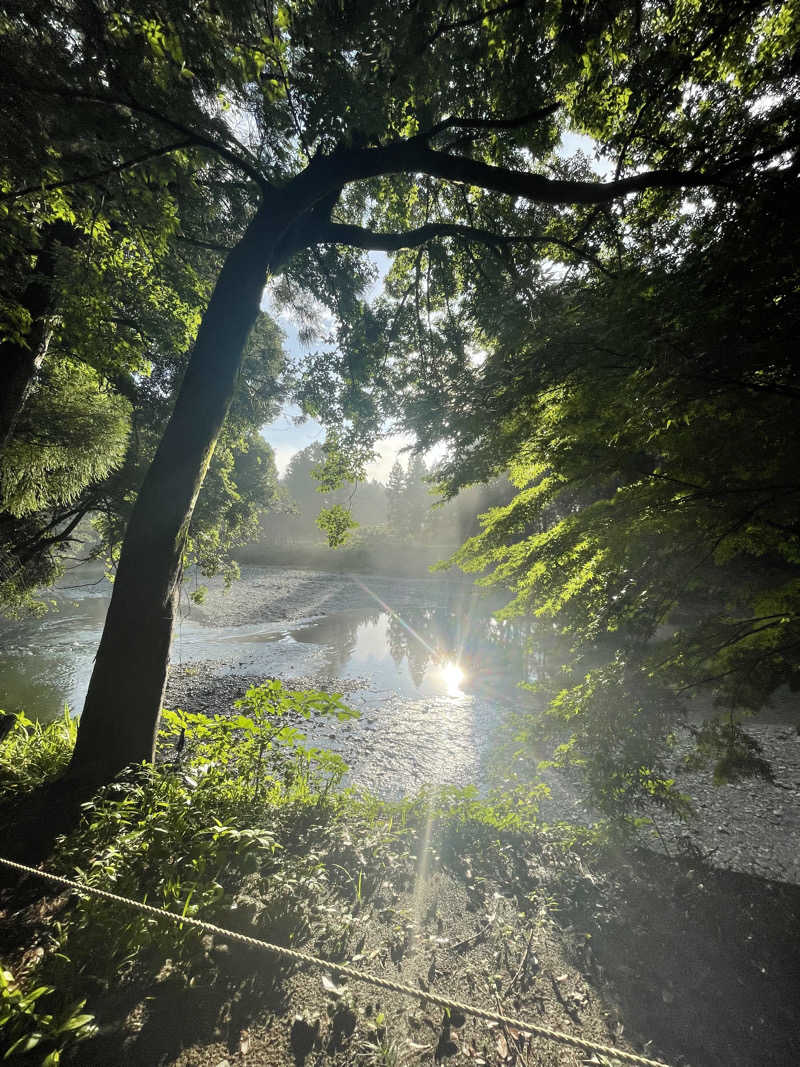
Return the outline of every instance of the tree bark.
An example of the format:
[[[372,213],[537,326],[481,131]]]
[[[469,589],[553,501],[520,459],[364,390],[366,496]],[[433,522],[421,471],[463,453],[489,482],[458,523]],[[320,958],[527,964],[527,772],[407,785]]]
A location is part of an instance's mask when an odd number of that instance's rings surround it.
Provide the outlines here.
[[[48,227],[32,276],[22,295],[20,303],[30,317],[31,325],[24,342],[8,340],[0,344],[0,455],[12,437],[17,423],[33,384],[38,369],[46,354],[52,330],[52,317],[54,298],[54,282],[61,248],[74,248],[77,244],[81,234],[68,223],[58,222]]]
[[[166,680],[173,621],[178,600],[183,554],[192,513],[223,422],[230,406],[245,344],[259,311],[261,297],[276,241],[275,218],[268,215],[264,204],[255,215],[242,239],[226,258],[199,330],[189,365],[162,440],[139,493],[126,531],[110,604],[80,723],[69,774],[71,778],[98,784],[106,782],[130,763],[152,761]]]

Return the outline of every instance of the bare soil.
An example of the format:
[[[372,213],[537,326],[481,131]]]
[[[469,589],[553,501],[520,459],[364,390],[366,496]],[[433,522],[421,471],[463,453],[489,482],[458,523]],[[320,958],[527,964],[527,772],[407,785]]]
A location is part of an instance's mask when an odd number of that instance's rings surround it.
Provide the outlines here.
[[[644,852],[609,853],[597,861],[567,857],[538,843],[513,840],[497,844],[461,836],[442,841],[434,832],[426,849],[423,838],[403,874],[361,907],[342,955],[366,970],[592,1040],[638,1052],[680,1067],[788,1067],[800,1061],[800,1037],[796,1023],[800,978],[796,948],[800,931],[800,890],[796,887]],[[154,983],[130,983],[90,1005],[102,1026],[98,1039],[79,1047],[72,1062],[86,1067],[175,1065],[181,1067],[274,1067],[281,1064],[333,1067],[386,1064],[517,1065],[521,1067],[572,1067],[604,1061],[576,1049],[454,1014],[449,1018],[438,1008],[314,971],[284,971],[266,955],[233,946],[224,953],[216,946],[196,974],[178,973],[165,966]],[[305,946],[324,955],[331,945]]]

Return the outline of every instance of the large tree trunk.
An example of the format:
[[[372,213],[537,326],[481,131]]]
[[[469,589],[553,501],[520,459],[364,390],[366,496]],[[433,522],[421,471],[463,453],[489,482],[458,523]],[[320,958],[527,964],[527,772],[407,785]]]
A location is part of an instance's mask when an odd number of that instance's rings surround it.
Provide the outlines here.
[[[79,726],[77,742],[70,767],[70,777],[86,782],[104,783],[130,763],[152,760],[166,679],[173,621],[179,593],[183,552],[193,508],[231,401],[247,338],[256,319],[276,237],[263,205],[235,249],[228,255],[201,324],[188,367],[163,438],[140,491],[127,528],[106,621]]]
[[[12,437],[18,420],[31,389],[38,369],[47,351],[52,330],[52,317],[54,298],[54,283],[59,254],[63,247],[74,248],[80,239],[80,233],[68,223],[56,222],[47,228],[34,270],[19,302],[30,318],[30,328],[24,341],[7,340],[0,345],[0,455]]]

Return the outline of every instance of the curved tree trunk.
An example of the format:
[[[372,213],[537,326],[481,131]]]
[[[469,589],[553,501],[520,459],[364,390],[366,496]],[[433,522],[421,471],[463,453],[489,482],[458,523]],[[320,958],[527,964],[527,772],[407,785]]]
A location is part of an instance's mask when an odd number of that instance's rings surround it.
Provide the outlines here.
[[[193,508],[231,401],[247,338],[256,319],[276,237],[262,205],[241,240],[226,259],[200,327],[187,370],[163,438],[141,488],[126,531],[111,600],[80,723],[68,776],[85,782],[104,783],[130,763],[152,760],[166,679],[172,627],[179,593],[183,552]]]

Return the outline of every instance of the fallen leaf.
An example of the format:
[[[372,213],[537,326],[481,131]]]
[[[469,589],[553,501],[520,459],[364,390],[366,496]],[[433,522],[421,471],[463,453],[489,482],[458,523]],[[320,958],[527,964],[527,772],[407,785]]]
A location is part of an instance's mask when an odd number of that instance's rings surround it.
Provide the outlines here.
[[[335,997],[343,997],[346,991],[346,987],[342,986],[337,986],[328,976],[323,975],[321,979],[322,985],[325,991]]]
[[[502,1033],[497,1035],[496,1043],[498,1053],[502,1059],[505,1059],[509,1054],[508,1045],[505,1037]]]

